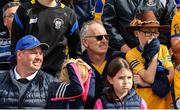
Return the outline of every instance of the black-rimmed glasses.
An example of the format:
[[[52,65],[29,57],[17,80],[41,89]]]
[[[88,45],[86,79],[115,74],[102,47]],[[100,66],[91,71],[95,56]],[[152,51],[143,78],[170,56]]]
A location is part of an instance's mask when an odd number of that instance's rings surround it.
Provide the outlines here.
[[[143,32],[146,37],[148,37],[155,36],[155,37],[159,36],[159,32],[153,32],[149,31],[139,30],[139,31]]]
[[[97,35],[95,36],[85,36],[85,38],[90,37],[95,37],[97,41],[99,41],[103,40],[104,37],[106,40],[109,40],[109,35]]]

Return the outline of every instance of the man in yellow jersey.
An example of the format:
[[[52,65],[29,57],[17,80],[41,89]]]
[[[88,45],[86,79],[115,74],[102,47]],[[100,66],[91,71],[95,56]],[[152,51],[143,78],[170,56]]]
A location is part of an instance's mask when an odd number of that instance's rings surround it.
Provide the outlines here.
[[[105,82],[107,74],[107,68],[109,61],[113,58],[117,56],[123,56],[120,52],[116,52],[110,49],[110,47],[108,50],[109,36],[101,23],[97,21],[92,21],[94,20],[90,21],[89,21],[84,24],[81,29],[80,34],[81,41],[84,47],[86,48],[81,57],[84,61],[90,65],[95,72],[96,83],[95,84],[95,98],[90,107],[91,108],[92,108],[94,103],[96,100],[96,99],[100,97],[103,89],[105,86]]]
[[[179,86],[180,80],[180,27],[179,29],[180,25],[180,12],[179,12],[173,17],[171,27],[171,48],[173,53],[174,59],[175,74],[174,79],[174,88],[175,94],[176,106],[179,110],[180,106],[180,99],[179,101],[180,95],[180,84]]]
[[[171,31],[167,25],[159,25],[159,23],[156,18],[152,10],[147,10],[137,14],[136,18],[130,23],[130,27],[127,27],[128,31],[132,32],[137,37],[139,41],[139,45],[136,47],[132,49],[126,54],[126,58],[127,60],[130,64],[133,70],[134,76],[134,85],[135,83],[137,93],[145,100],[149,109],[166,109],[170,108],[172,101],[171,95],[170,92],[170,85],[173,81],[174,72],[173,65],[171,59],[171,57],[166,46],[160,44],[158,39],[157,38],[160,33]],[[157,78],[159,78],[158,81],[162,80],[166,83],[162,83],[162,85],[157,85]],[[165,78],[160,77],[162,74]],[[163,87],[167,87],[169,89],[167,89]],[[160,73],[160,70],[164,70],[162,71]],[[156,89],[154,89],[155,87],[156,85]],[[159,91],[156,90],[159,89]],[[163,92],[166,91],[165,93]]]

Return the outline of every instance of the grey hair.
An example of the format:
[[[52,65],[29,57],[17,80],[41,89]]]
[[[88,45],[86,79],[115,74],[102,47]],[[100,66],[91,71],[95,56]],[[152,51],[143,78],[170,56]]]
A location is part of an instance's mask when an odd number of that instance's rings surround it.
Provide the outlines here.
[[[5,4],[2,9],[3,13],[3,19],[6,15],[6,13],[5,13],[7,9],[17,6],[20,6],[20,3],[18,2],[8,2],[10,3]]]
[[[91,25],[97,23],[95,24],[99,24],[103,26],[102,22],[100,21],[91,20],[86,22],[82,25],[82,27],[80,31],[80,38],[84,38],[86,35],[88,31],[88,27]]]

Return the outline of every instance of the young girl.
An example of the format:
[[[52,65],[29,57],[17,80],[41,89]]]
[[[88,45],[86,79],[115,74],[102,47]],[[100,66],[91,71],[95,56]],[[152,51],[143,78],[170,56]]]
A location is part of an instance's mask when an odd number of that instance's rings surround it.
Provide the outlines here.
[[[97,109],[147,109],[146,104],[142,98],[138,96],[133,88],[132,89],[133,83],[133,75],[131,71],[130,67],[126,61],[127,60],[125,60],[121,58],[114,58],[110,63],[108,69],[108,73],[107,80],[108,85],[105,90],[105,94],[98,99],[95,104],[94,108]]]
[[[85,108],[86,104],[94,98],[95,86],[95,80],[94,75],[90,67],[84,62],[80,59],[71,59],[65,61],[61,70],[60,76],[59,78],[60,82],[54,82],[49,85],[49,89],[48,93],[49,97],[48,101],[47,108],[51,108],[70,109],[81,109]]]

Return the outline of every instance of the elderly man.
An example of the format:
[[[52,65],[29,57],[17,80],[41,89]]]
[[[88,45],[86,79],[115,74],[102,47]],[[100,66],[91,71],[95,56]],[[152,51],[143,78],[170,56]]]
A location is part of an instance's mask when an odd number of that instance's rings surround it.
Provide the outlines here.
[[[117,52],[115,52],[109,48],[108,50],[109,38],[109,36],[101,23],[96,21],[88,21],[90,22],[86,22],[82,27],[80,33],[81,40],[84,47],[86,48],[82,55],[82,59],[92,67],[92,68],[95,72],[96,83],[95,84],[95,98],[94,102],[97,98],[99,98],[102,91],[105,86],[105,82],[107,73],[107,67],[110,60],[116,56],[120,56],[119,57],[123,56],[121,53]],[[92,107],[94,106],[89,106]],[[93,101],[92,103],[94,103]]]
[[[48,96],[47,97],[48,85],[49,83],[55,80],[54,77],[40,70],[43,60],[43,51],[48,49],[48,45],[44,43],[40,43],[34,36],[30,35],[26,35],[18,41],[15,49],[17,64],[14,69],[10,70],[9,72],[1,73],[0,76],[0,89],[1,93],[0,96],[0,108],[21,108],[19,109],[26,108],[42,108],[46,107],[46,100]]]

